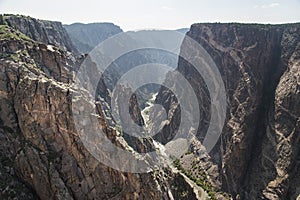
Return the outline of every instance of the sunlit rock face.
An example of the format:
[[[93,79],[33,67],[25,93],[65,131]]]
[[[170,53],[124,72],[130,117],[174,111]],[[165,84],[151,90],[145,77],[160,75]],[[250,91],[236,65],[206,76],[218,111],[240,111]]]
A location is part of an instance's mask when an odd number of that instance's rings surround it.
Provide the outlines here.
[[[35,19],[28,16],[16,15],[4,15],[1,24],[5,24],[10,26],[18,30],[22,33],[26,35],[36,41],[56,46],[64,49],[65,50],[72,51],[77,54],[77,50],[63,26],[61,22],[56,22],[44,20]]]
[[[0,199],[7,199],[131,199],[197,199],[202,190],[192,185],[179,173],[167,167],[150,173],[139,174],[117,171],[103,164],[92,156],[82,143],[74,124],[72,105],[72,96],[78,94],[86,105],[95,105],[77,88],[73,88],[74,77],[84,57],[76,57],[77,53],[69,42],[68,36],[60,24],[53,22],[43,22],[29,17],[6,15],[1,15],[0,26],[0,124]],[[127,150],[131,145],[138,151],[143,152],[153,145],[151,141],[132,140],[132,145],[126,142],[116,127],[108,123],[102,107],[97,103],[96,107],[99,119],[95,126],[99,126],[114,145]],[[132,115],[136,122],[143,123],[136,99],[132,98],[131,107]],[[101,89],[104,93],[108,88]]]

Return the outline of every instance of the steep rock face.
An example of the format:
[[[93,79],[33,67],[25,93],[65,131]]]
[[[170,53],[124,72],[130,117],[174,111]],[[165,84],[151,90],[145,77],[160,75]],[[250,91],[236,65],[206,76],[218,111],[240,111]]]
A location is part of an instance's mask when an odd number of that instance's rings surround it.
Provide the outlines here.
[[[269,25],[217,24],[194,24],[187,35],[199,42],[214,60],[222,76],[226,89],[228,106],[226,119],[221,138],[215,147],[210,153],[211,160],[203,160],[198,164],[206,166],[218,166],[219,176],[221,190],[229,192],[237,199],[259,199],[263,198],[274,199],[286,199],[299,195],[299,185],[295,185],[291,180],[296,180],[299,160],[299,108],[299,77],[299,57],[299,24],[279,25],[273,26]],[[189,63],[180,58],[178,69],[189,81],[196,92],[199,102],[201,117],[197,137],[202,141],[208,127],[210,116],[210,99],[208,91],[202,78]],[[163,104],[172,117],[170,123],[160,135],[160,140],[168,140],[169,135],[175,131],[179,124],[178,107],[173,95],[163,89],[157,96],[156,102]],[[208,178],[215,174],[207,174]],[[192,56],[197,53],[193,51]]]
[[[79,64],[72,54],[52,45],[37,42],[9,26],[0,24],[1,55],[0,70],[0,124],[1,160],[0,171],[1,175],[0,194],[1,199],[132,199],[197,199],[198,191],[195,187],[188,183],[180,173],[176,173],[167,168],[146,174],[124,173],[113,169],[102,164],[89,153],[82,143],[75,128],[72,113],[72,95],[79,92],[71,87],[76,69]],[[115,145],[121,148],[126,148],[128,144],[119,142],[123,139],[118,136],[116,129],[108,125],[102,107],[98,105],[99,123],[110,140],[114,141]],[[141,119],[137,109],[133,107],[133,114],[137,119]],[[145,149],[144,144],[138,144],[140,149]],[[87,99],[86,103],[91,104]]]
[[[282,45],[283,49],[289,47],[288,51],[282,51],[285,55],[281,56],[288,61],[286,65],[287,69],[282,76],[279,83],[276,88],[274,98],[270,106],[266,120],[265,134],[262,136],[260,141],[257,141],[260,146],[251,161],[250,168],[245,185],[247,185],[246,194],[250,196],[259,196],[268,199],[295,199],[300,194],[299,187],[299,174],[297,174],[299,170],[299,156],[300,128],[299,120],[300,112],[299,108],[300,94],[300,76],[299,71],[300,51],[300,41],[298,33],[300,26],[296,28],[290,28],[284,31]],[[295,37],[290,37],[294,35]]]
[[[18,30],[29,37],[36,41],[44,43],[53,45],[75,53],[77,50],[69,37],[61,22],[56,22],[43,20],[39,20],[34,18],[17,15],[1,15],[1,19],[0,21],[2,25],[8,25]]]
[[[65,28],[70,36],[71,39],[74,44],[78,50],[82,53],[88,53],[97,45],[109,37],[119,33],[123,31],[122,30],[119,26],[117,26],[111,23],[95,23],[87,24],[77,23],[73,23],[75,24],[68,25],[64,25]]]

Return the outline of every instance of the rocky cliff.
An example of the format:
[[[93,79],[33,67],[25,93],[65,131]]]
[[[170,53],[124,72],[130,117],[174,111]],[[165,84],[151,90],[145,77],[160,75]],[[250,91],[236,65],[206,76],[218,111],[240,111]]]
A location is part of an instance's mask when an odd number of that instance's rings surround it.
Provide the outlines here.
[[[227,192],[235,199],[292,199],[299,198],[299,151],[300,138],[299,125],[300,79],[299,70],[300,24],[274,25],[240,24],[193,24],[187,35],[200,43],[213,59],[222,75],[227,95],[227,113],[224,127],[220,139],[209,155],[204,154],[200,157],[191,159],[189,155],[184,156],[179,160],[180,165],[193,174],[200,172],[204,175],[204,180],[219,190]],[[204,81],[192,65],[180,58],[178,69],[189,81],[196,92],[201,110],[200,126],[197,132],[198,139],[202,142],[208,127],[211,115],[210,96]],[[170,123],[156,138],[161,141],[168,141],[171,134],[175,131],[180,121],[180,109],[173,94],[162,88],[155,102],[163,104],[171,116]],[[190,149],[196,154],[202,146],[198,144]],[[192,167],[195,163],[199,166],[198,170]],[[194,51],[190,56],[198,55]]]
[[[104,165],[93,157],[89,151],[85,148],[75,128],[72,112],[72,95],[80,93],[77,89],[72,87],[75,73],[82,60],[82,56],[78,59],[69,51],[63,40],[55,44],[58,38],[67,38],[64,32],[57,32],[57,36],[54,41],[46,34],[37,30],[45,30],[44,25],[33,19],[29,20],[19,16],[3,16],[8,21],[0,25],[0,108],[0,160],[0,199],[7,199],[197,199],[206,194],[200,188],[190,183],[184,175],[168,167],[149,173],[137,174],[118,171]],[[120,148],[129,148],[129,144],[124,140],[115,127],[109,126],[102,107],[97,104],[97,111],[99,115],[99,125],[111,141]],[[133,99],[133,116],[140,122],[141,116],[135,105],[137,100]],[[143,151],[146,147],[144,143],[137,143],[136,146]],[[49,27],[55,27],[57,23],[47,22]],[[85,103],[92,106],[88,99]],[[80,98],[85,98],[83,94]]]
[[[0,199],[185,199],[189,200],[205,198],[218,199],[261,199],[293,199],[300,198],[300,156],[299,152],[300,106],[300,24],[272,25],[242,24],[194,24],[187,35],[197,41],[212,57],[221,74],[225,86],[227,98],[227,108],[225,124],[219,141],[211,152],[207,153],[201,143],[206,133],[211,115],[210,95],[204,81],[192,65],[183,58],[179,58],[178,71],[184,75],[196,92],[200,109],[200,126],[196,132],[197,140],[193,141],[188,152],[173,163],[177,168],[165,167],[149,173],[138,174],[114,170],[95,159],[82,143],[73,118],[72,99],[74,95],[86,105],[94,106],[82,91],[72,85],[76,72],[85,57],[76,57],[76,51],[60,23],[38,20],[23,16],[1,15],[0,22],[0,192]],[[101,99],[97,99],[96,105],[98,124],[93,125],[101,128],[112,143],[122,149],[131,149],[132,154],[156,149],[153,138],[163,144],[171,140],[180,123],[180,106],[174,94],[166,88],[161,88],[155,102],[163,105],[168,114],[169,122],[155,137],[142,140],[123,134],[107,115],[106,110],[110,108],[108,101],[111,86],[100,83],[97,89]],[[130,100],[131,116],[136,123],[141,125],[145,124],[138,106],[137,98],[134,94]],[[129,69],[134,65],[150,61],[134,57],[138,60],[125,59]],[[187,55],[194,58],[197,53],[193,49]],[[89,77],[94,79],[93,68],[89,68]],[[172,82],[174,75],[169,73],[166,80]],[[184,39],[182,47],[186,47]],[[81,84],[89,85],[88,81]],[[181,48],[183,53],[187,48]],[[128,88],[118,88],[124,91]]]
[[[56,46],[68,51],[72,52],[77,53],[77,50],[73,44],[66,31],[63,27],[61,22],[57,22],[42,20],[35,19],[28,16],[4,14],[0,16],[0,24],[10,26],[18,30],[22,33],[26,35],[34,40],[39,42]]]

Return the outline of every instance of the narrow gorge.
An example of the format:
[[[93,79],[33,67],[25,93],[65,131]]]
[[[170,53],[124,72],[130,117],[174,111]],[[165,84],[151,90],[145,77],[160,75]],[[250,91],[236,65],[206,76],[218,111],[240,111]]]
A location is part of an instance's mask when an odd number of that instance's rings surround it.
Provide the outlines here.
[[[225,86],[227,106],[225,123],[220,137],[212,151],[207,153],[202,143],[210,122],[212,106],[209,92],[204,80],[194,67],[185,59],[160,51],[133,52],[122,59],[115,61],[105,75],[107,81],[99,80],[95,100],[96,104],[88,99],[84,90],[80,90],[73,85],[77,73],[84,62],[89,63],[91,67],[85,72],[90,78],[81,82],[86,87],[97,78],[95,72],[96,68],[88,53],[101,42],[108,38],[123,32],[121,28],[111,23],[104,23],[63,25],[59,22],[46,21],[20,15],[0,15],[0,156],[0,199],[145,199],[191,200],[196,199],[254,199],[300,199],[300,39],[300,24],[266,25],[262,24],[216,23],[207,23],[193,24],[186,34],[202,46],[212,58],[219,70]],[[179,89],[174,80],[174,72],[167,73],[165,81],[171,84],[171,88],[149,85],[137,91],[131,97],[128,108],[133,122],[148,129],[163,127],[155,136],[141,139],[126,134],[113,118],[111,108],[112,90],[120,76],[135,67],[149,62],[159,62],[172,67],[183,75],[195,91],[200,109],[199,127],[195,132],[195,138],[185,154],[171,163],[148,173],[135,173],[118,171],[100,162],[87,150],[80,137],[72,108],[74,99],[88,107],[95,106],[97,114],[97,124],[92,124],[90,128],[100,127],[111,142],[117,147],[127,151],[134,156],[138,153],[157,151],[173,137],[180,124],[181,112],[179,102],[170,89]],[[164,114],[159,112],[141,111],[150,104],[161,104],[167,113],[167,119],[160,124],[152,124],[151,119],[158,118]],[[196,50],[185,48],[187,40],[183,37],[181,52],[192,58],[198,55]],[[126,96],[130,89],[121,87],[117,90]],[[123,100],[119,96],[116,101]],[[186,29],[181,30],[185,35]]]

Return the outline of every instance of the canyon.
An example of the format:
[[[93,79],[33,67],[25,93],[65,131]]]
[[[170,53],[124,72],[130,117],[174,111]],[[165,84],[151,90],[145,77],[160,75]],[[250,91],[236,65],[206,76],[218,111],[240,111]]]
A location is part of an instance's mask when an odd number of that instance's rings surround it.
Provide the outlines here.
[[[157,143],[163,145],[172,139],[180,123],[181,111],[179,102],[170,89],[174,88],[175,94],[181,94],[174,80],[174,72],[168,73],[165,81],[170,83],[169,89],[165,87],[149,86],[144,88],[131,97],[129,107],[133,121],[140,126],[147,124],[147,128],[164,127],[154,136],[141,139],[123,133],[118,125],[109,114],[111,107],[111,93],[116,81],[127,71],[137,65],[149,62],[160,62],[169,54],[148,52],[144,54],[137,52],[115,64],[108,73],[109,82],[99,81],[97,92],[96,105],[85,96],[85,92],[73,87],[74,80],[83,62],[93,63],[87,53],[104,40],[122,32],[122,28],[110,23],[104,23],[63,25],[59,22],[46,21],[20,15],[0,15],[0,49],[1,53],[0,92],[0,199],[7,199],[188,199],[300,199],[300,35],[300,24],[266,25],[262,24],[216,23],[205,23],[193,24],[187,32],[184,28],[182,32],[202,46],[212,58],[222,77],[226,93],[226,116],[221,135],[213,149],[208,153],[202,145],[212,114],[211,96],[204,80],[191,63],[182,57],[164,60],[164,64],[172,64],[187,80],[195,92],[200,111],[199,126],[195,132],[195,139],[186,153],[172,163],[148,173],[135,173],[119,171],[101,163],[86,149],[79,135],[73,115],[72,104],[75,96],[85,105],[96,108],[98,123],[90,126],[99,126],[114,145],[131,153],[143,153],[157,150]],[[163,105],[167,114],[167,123],[155,124],[143,117],[142,111],[152,97],[152,103]],[[188,47],[187,40],[183,38],[180,52],[191,59],[198,53]],[[92,67],[86,72],[91,79],[96,79],[94,73],[96,69]],[[151,114],[150,119],[163,115],[158,111]],[[125,95],[128,89],[120,87],[120,93]],[[88,82],[84,84],[88,88]]]

